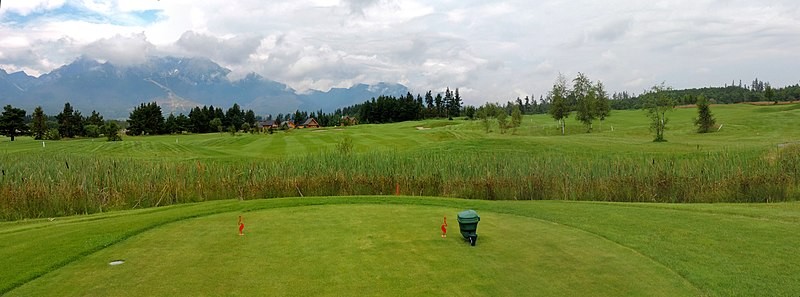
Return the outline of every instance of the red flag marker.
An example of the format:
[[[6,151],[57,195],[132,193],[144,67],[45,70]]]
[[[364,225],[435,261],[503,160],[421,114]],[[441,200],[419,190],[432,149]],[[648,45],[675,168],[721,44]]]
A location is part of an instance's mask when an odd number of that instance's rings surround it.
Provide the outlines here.
[[[446,230],[447,225],[446,220],[446,216],[444,216],[444,221],[442,225],[441,226],[442,233],[441,237],[444,238],[446,238],[447,228]]]
[[[239,224],[238,222],[239,228],[239,234],[240,236],[244,235],[243,232],[244,227],[243,220],[242,216],[239,216]]]

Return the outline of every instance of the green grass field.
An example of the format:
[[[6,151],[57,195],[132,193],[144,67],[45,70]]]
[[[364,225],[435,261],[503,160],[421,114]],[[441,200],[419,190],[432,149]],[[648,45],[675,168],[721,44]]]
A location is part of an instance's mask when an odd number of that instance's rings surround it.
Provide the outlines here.
[[[617,111],[588,135],[576,121],[568,120],[567,135],[562,137],[555,122],[543,115],[525,116],[522,127],[510,133],[485,132],[481,122],[435,120],[236,136],[221,134],[125,137],[123,142],[81,139],[42,142],[23,137],[13,142],[0,137],[0,295],[19,296],[155,295],[396,296],[464,295],[484,296],[797,296],[800,292],[800,260],[795,252],[800,243],[800,196],[800,130],[795,128],[800,105],[765,106],[729,105],[712,107],[721,130],[707,135],[696,134],[691,124],[696,109],[677,109],[672,113],[665,143],[653,143],[643,111]],[[461,240],[455,218],[457,211],[472,208],[481,214],[478,245],[472,248]],[[439,225],[446,214],[450,226],[448,239],[439,238]],[[246,236],[236,236],[238,215],[245,216]],[[346,154],[336,147],[349,136],[354,150]],[[125,259],[124,265],[110,266],[110,260]],[[259,199],[305,195],[301,198]],[[745,204],[719,202],[771,202]]]
[[[63,218],[0,223],[0,254],[9,256],[0,258],[0,290],[9,296],[252,295],[291,296],[427,296],[431,295],[508,296],[598,295],[603,296],[795,296],[800,290],[800,268],[795,250],[800,242],[800,204],[660,204],[536,201],[489,201],[399,196],[392,197],[289,198],[246,201],[229,200]],[[481,216],[478,245],[471,247],[460,238],[454,214],[467,208],[476,209]],[[443,215],[448,215],[449,237],[441,239],[438,229]],[[244,215],[246,236],[237,236],[237,216]],[[124,259],[126,263],[111,267],[110,260]]]
[[[397,186],[404,195],[453,197],[496,200],[583,200],[633,202],[778,202],[800,200],[800,130],[794,127],[800,114],[799,105],[771,106],[724,105],[712,107],[721,130],[708,134],[696,134],[691,121],[697,112],[692,108],[677,109],[671,113],[665,143],[653,143],[643,111],[615,111],[607,121],[595,124],[595,132],[590,134],[576,121],[568,120],[567,135],[562,137],[555,122],[545,115],[526,116],[521,127],[507,134],[500,134],[495,123],[488,135],[479,121],[435,120],[379,125],[360,125],[351,127],[298,130],[273,134],[240,135],[218,134],[127,137],[121,142],[107,142],[100,139],[82,139],[42,142],[22,137],[13,142],[0,138],[0,186],[0,219],[8,220],[81,214],[230,198],[251,199],[296,196],[378,195],[395,193]],[[348,136],[352,139],[353,153],[343,154],[336,147]]]

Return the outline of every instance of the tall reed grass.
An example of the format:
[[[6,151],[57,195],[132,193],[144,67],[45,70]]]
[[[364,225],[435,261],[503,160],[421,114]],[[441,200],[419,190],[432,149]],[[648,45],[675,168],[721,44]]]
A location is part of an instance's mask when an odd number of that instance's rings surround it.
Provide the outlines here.
[[[535,200],[548,199],[647,202],[774,202],[800,199],[800,146],[787,146],[768,151],[706,152],[666,155],[563,155],[556,152],[524,153],[520,152],[490,153],[486,152],[426,153],[421,152],[342,154],[335,152],[318,153],[273,160],[233,161],[183,161],[95,158],[82,155],[36,153],[0,156],[0,219],[9,220],[100,212],[110,210],[152,207],[180,203],[232,198],[249,199],[296,196],[367,195],[394,194],[398,185],[402,195],[459,197],[473,199]]]

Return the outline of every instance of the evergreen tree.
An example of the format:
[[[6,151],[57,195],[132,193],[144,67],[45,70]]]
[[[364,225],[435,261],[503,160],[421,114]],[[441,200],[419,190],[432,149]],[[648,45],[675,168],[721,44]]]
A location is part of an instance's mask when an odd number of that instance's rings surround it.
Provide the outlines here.
[[[130,113],[129,119],[127,121],[129,124],[128,130],[133,135],[157,135],[162,134],[165,130],[164,126],[165,122],[160,106],[159,107],[155,101],[147,104],[142,103]]]
[[[711,112],[709,103],[705,96],[701,95],[697,97],[698,118],[695,119],[695,124],[698,128],[698,133],[706,133],[711,132],[715,124],[715,120]]]
[[[25,119],[26,111],[18,108],[15,108],[10,105],[5,105],[4,110],[0,116],[0,133],[5,136],[10,137],[11,141],[15,141],[15,136],[20,135],[27,133],[28,127],[25,123]]]
[[[166,132],[171,134],[178,133],[179,131],[177,120],[177,119],[173,113],[170,113],[165,122],[165,126]]]
[[[470,105],[469,105],[464,108],[465,115],[467,118],[467,119],[471,120],[475,119],[476,113],[476,109],[474,106]]]
[[[460,116],[461,106],[462,108],[463,101],[460,95],[459,90],[460,89],[456,88],[454,93],[453,102],[453,110],[450,115],[455,117]]]
[[[226,119],[225,113],[224,113],[222,108],[221,107],[217,107],[209,110],[213,111],[213,116],[209,117],[211,119],[215,118],[219,118],[220,120],[223,125],[230,122],[228,121],[230,120]]]
[[[449,89],[449,86],[446,90],[445,95],[443,99],[444,105],[445,117],[450,118],[448,119],[452,120],[452,112],[454,103],[453,100],[453,95]]]
[[[431,117],[436,117],[434,110],[435,110],[434,101],[434,99],[432,95],[432,92],[430,90],[426,93],[425,97],[425,101],[427,106],[427,114]]]
[[[764,91],[764,96],[767,101],[772,101],[775,103],[773,104],[777,104],[779,102],[776,100],[773,101],[773,100],[775,97],[775,93],[772,87],[768,84],[767,84]]]
[[[305,119],[302,113],[298,110],[296,110],[292,118],[293,122],[294,120],[295,125],[301,125],[305,120]]]
[[[244,118],[245,123],[247,123],[252,127],[256,127],[256,122],[257,122],[255,112],[251,109],[245,113]]]
[[[209,120],[206,117],[207,112],[197,106],[191,110],[188,117],[189,125],[190,126],[189,131],[196,133],[205,133],[209,132],[208,124]],[[206,106],[202,107],[207,110]]]
[[[526,95],[525,100],[522,110],[522,113],[525,114],[530,114],[534,111],[531,110],[532,107],[530,102],[530,98],[527,96]],[[534,103],[535,105],[535,100]]]
[[[436,108],[436,117],[443,117],[444,115],[444,110],[443,99],[441,94],[437,94],[434,100]]]
[[[90,116],[84,121],[84,125],[95,125],[99,127],[103,126],[104,125],[104,121],[103,116],[98,113],[94,110],[93,110]]]
[[[456,117],[461,115],[461,105],[462,103],[461,98],[461,94],[458,93],[458,88],[456,88],[456,91],[452,93],[452,96],[450,100],[450,105],[447,112],[450,119],[451,118]]]
[[[73,109],[69,102],[66,102],[62,111],[62,112],[57,115],[56,118],[58,122],[58,129],[61,137],[66,137],[71,138],[77,136],[81,127],[81,117],[79,113],[76,114]]]
[[[549,94],[550,100],[551,102],[549,112],[554,119],[560,123],[562,134],[563,136],[565,133],[565,118],[567,118],[571,112],[571,110],[567,102],[567,96],[569,92],[566,83],[565,77],[560,72],[553,87]]]
[[[416,102],[418,111],[417,119],[425,119],[426,117],[424,103],[423,99],[420,94],[417,94]]]
[[[182,113],[181,113],[176,117],[177,133],[181,133],[185,131],[189,131],[190,125],[190,121],[188,117]]]
[[[40,140],[44,139],[44,136],[47,130],[46,119],[46,115],[45,115],[41,106],[37,106],[34,111],[32,116],[31,131],[33,135],[35,140]]]
[[[237,103],[234,103],[232,107],[228,109],[226,113],[224,118],[221,118],[224,126],[232,126],[238,129],[245,121],[245,117],[244,119],[245,114]]]

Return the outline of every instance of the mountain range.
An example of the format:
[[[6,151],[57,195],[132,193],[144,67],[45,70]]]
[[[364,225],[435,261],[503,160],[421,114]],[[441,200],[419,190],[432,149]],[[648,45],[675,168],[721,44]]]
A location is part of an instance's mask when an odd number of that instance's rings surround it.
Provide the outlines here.
[[[226,109],[237,102],[244,109],[252,109],[259,115],[293,112],[297,110],[332,112],[336,109],[362,102],[380,95],[401,96],[409,91],[401,84],[381,83],[373,85],[357,84],[349,88],[333,88],[327,91],[312,90],[301,93],[282,83],[270,80],[254,73],[237,80],[228,79],[229,70],[206,58],[150,57],[142,65],[120,66],[84,57],[80,57],[71,63],[35,78],[23,72],[8,73],[0,68],[0,104],[22,108],[31,113],[36,106],[42,106],[47,114],[53,115],[61,111],[66,101],[86,115],[92,110],[96,110],[107,118],[127,118],[132,109],[142,103],[157,101],[164,113],[186,113],[195,106],[212,105]]]

